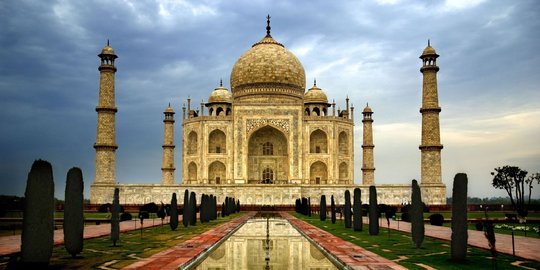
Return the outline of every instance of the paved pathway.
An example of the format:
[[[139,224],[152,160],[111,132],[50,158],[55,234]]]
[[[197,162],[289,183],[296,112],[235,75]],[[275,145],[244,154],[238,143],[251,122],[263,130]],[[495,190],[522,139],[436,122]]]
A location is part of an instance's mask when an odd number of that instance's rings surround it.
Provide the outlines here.
[[[516,256],[527,259],[536,261],[540,261],[540,239],[536,238],[520,236],[515,236],[514,245],[515,243],[515,252]],[[451,228],[442,226],[436,226],[425,224],[425,235],[428,236],[440,239],[449,240],[451,239]],[[468,230],[468,245],[485,249],[489,249],[489,245],[483,231]],[[498,252],[512,255],[512,236],[507,234],[500,234],[496,233],[496,248]],[[399,231],[409,232],[412,230],[409,222],[398,221],[390,220],[390,228],[397,230],[399,225]],[[387,224],[386,219],[380,219],[381,228],[387,228]],[[364,216],[364,222],[368,220]]]
[[[149,270],[160,269],[167,270],[180,269],[191,263],[211,247],[225,237],[226,237],[246,222],[250,218],[254,216],[257,212],[249,212],[247,214],[226,223],[222,224],[215,228],[209,230],[195,237],[161,252],[138,261],[122,269],[142,269]]]
[[[280,212],[280,215],[286,219],[307,237],[315,242],[327,252],[333,255],[341,264],[345,265],[350,269],[376,269],[380,270],[391,269],[408,269],[400,265],[354,244],[346,241],[328,232],[318,228],[308,223],[298,219],[285,212]]]
[[[21,234],[17,235],[7,236],[0,237],[0,256],[4,256],[20,252],[21,238]],[[105,224],[95,225],[88,225],[84,227],[84,239],[96,238],[109,235],[111,229],[110,223]],[[127,221],[120,222],[120,232],[124,232],[137,229],[140,229],[140,220],[136,219],[135,220]],[[54,231],[54,245],[62,245],[64,242],[64,236],[63,229],[59,229]],[[155,219],[146,219],[143,224],[144,228],[146,228],[161,225],[161,218]],[[164,220],[168,222],[168,218]]]

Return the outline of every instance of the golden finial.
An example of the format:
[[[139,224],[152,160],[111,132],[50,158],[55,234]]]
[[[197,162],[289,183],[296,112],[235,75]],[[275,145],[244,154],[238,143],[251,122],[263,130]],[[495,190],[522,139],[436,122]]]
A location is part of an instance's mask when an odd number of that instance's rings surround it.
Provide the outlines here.
[[[270,22],[270,18],[271,18],[269,14],[267,16],[267,26],[266,28],[267,32],[267,36],[270,36],[270,29],[271,31]]]

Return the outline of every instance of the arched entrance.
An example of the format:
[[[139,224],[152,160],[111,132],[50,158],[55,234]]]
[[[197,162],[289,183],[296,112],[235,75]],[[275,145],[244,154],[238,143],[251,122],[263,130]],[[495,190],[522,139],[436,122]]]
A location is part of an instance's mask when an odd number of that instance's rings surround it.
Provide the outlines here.
[[[270,126],[265,126],[254,132],[250,137],[248,145],[248,162],[247,167],[248,183],[254,184],[259,183],[288,183],[289,170],[288,159],[288,149],[287,140],[284,134],[280,131]]]

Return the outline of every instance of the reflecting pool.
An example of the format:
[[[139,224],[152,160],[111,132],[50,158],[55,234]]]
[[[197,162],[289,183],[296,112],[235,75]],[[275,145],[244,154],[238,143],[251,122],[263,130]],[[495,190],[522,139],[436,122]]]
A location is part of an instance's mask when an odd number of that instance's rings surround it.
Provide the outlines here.
[[[330,269],[337,269],[334,265],[318,248],[314,246],[304,237],[286,220],[277,218],[253,218],[248,221],[218,247],[209,253],[208,255],[195,269],[199,270],[208,269],[216,270],[235,269],[307,269],[317,270]]]

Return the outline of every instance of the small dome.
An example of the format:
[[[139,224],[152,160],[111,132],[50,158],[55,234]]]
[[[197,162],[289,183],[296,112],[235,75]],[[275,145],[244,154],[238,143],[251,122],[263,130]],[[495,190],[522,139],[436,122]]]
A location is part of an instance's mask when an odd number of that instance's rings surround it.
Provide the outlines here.
[[[167,108],[165,110],[166,113],[174,113],[174,111],[172,107],[171,108],[170,103]]]
[[[315,82],[314,86],[307,91],[304,96],[304,103],[328,103],[328,99],[327,96],[322,89],[318,88]]]
[[[115,55],[115,53],[112,47],[108,45],[106,45],[102,50],[101,54],[104,54]]]
[[[232,103],[232,95],[228,90],[227,88],[223,87],[221,83],[220,82],[220,86],[215,89],[210,95],[208,99],[208,103]]]
[[[426,56],[430,55],[434,56],[438,56],[434,48],[430,46],[430,42],[428,39],[428,44],[426,48],[423,51],[422,56]]]
[[[365,108],[363,109],[363,113],[373,113],[372,109],[370,108],[368,104],[367,104]]]

